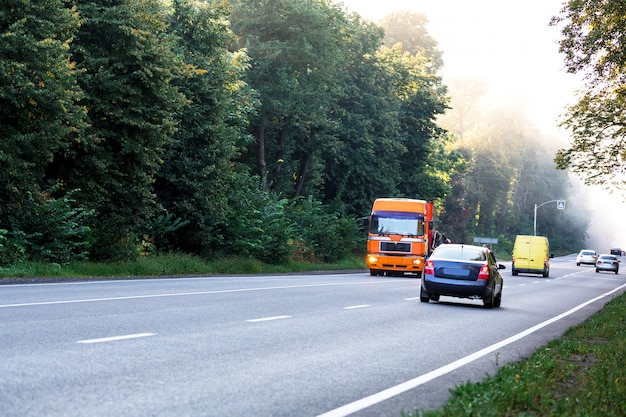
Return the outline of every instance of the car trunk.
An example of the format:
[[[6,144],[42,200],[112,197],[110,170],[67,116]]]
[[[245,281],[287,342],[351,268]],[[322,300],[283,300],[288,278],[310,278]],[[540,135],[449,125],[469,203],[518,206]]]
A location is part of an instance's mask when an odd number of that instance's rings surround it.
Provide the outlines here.
[[[484,263],[480,262],[472,263],[461,263],[449,261],[436,260],[434,263],[434,276],[438,278],[442,278],[459,280],[470,281],[477,281],[480,270]]]

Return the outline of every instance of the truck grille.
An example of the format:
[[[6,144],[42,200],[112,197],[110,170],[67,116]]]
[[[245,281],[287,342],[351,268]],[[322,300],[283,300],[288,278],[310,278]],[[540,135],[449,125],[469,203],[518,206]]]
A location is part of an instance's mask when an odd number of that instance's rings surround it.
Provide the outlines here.
[[[381,252],[396,252],[411,253],[411,243],[391,242],[380,242],[380,248]]]

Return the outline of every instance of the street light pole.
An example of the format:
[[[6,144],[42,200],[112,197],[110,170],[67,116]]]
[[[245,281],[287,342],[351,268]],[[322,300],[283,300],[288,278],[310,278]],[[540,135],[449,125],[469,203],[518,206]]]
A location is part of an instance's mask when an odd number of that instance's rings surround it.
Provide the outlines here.
[[[561,201],[556,199],[554,200],[547,201],[538,205],[536,203],[534,206],[534,236],[536,236],[537,222],[537,209],[542,206],[550,203],[559,201]]]

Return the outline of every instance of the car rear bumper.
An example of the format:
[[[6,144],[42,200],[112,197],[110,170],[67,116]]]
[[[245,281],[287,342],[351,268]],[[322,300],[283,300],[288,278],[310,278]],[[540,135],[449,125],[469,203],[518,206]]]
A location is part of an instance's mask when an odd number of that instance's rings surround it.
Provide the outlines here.
[[[426,279],[422,278],[422,287],[426,293],[463,298],[483,298],[491,296],[492,288],[486,284],[489,282],[483,280],[477,281],[470,281],[443,279]]]
[[[618,267],[612,266],[608,266],[596,265],[596,269],[598,270],[605,271],[609,271],[614,272],[618,271]]]

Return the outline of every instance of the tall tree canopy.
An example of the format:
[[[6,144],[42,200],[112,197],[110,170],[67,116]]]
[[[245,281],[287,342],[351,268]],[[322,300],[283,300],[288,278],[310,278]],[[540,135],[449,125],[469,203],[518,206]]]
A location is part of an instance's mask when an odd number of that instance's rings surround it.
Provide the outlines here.
[[[174,0],[169,31],[174,34],[177,42],[175,51],[180,60],[180,69],[174,83],[187,99],[181,111],[178,126],[164,156],[164,164],[158,173],[155,186],[160,203],[167,212],[188,223],[174,233],[177,248],[192,252],[211,253],[224,239],[224,215],[229,209],[227,196],[233,191],[242,187],[235,183],[237,168],[234,161],[248,142],[247,123],[255,108],[255,101],[242,79],[247,63],[246,55],[239,51],[230,54],[225,47],[233,42],[233,35],[228,24],[228,10],[223,5],[192,0]]]
[[[70,59],[70,44],[79,26],[78,13],[63,0],[5,0],[0,15],[0,216],[6,221],[6,216],[19,217],[19,211],[28,194],[47,190],[45,172],[55,153],[62,153],[78,138],[85,112],[77,103],[81,96],[77,83],[77,72]]]
[[[406,11],[400,11],[386,14],[379,23],[386,33],[383,41],[385,46],[391,47],[397,43],[401,43],[404,50],[409,52],[414,55],[423,54],[429,58],[429,63],[433,72],[439,69],[443,66],[442,52],[438,48],[438,44],[436,40],[431,37],[427,29],[428,20],[425,14]]]
[[[552,19],[552,25],[561,25],[560,51],[564,54],[566,66],[569,72],[585,74],[586,86],[579,94],[578,103],[568,108],[561,124],[571,130],[573,142],[570,148],[559,151],[555,160],[559,168],[565,169],[571,167],[573,171],[582,176],[587,184],[612,184],[625,189],[626,159],[626,3],[621,0],[596,1],[592,0],[570,0],[564,5],[560,15]]]
[[[263,188],[275,190],[289,196],[296,196],[312,192],[314,186],[306,187],[320,182],[319,161],[321,144],[332,121],[330,117],[342,72],[346,67],[342,48],[344,44],[342,32],[345,26],[345,13],[328,1],[312,0],[231,0],[232,10],[231,18],[233,30],[239,37],[239,47],[246,49],[251,59],[251,65],[247,78],[251,86],[258,91],[261,105],[253,130],[256,141],[256,155]]]
[[[87,109],[89,127],[80,142],[75,143],[69,155],[61,155],[57,163],[58,175],[65,180],[70,188],[81,189],[78,198],[84,206],[97,211],[97,242],[94,246],[94,254],[106,258],[121,253],[120,248],[126,244],[131,252],[141,235],[149,230],[150,219],[158,213],[153,186],[155,174],[161,163],[165,146],[171,138],[176,124],[176,116],[182,103],[182,96],[171,82],[178,66],[167,30],[165,10],[161,0],[78,0],[76,4],[82,19],[79,31],[71,46],[72,59],[82,73],[78,83],[85,95],[80,103]]]

